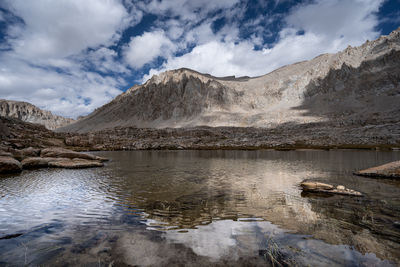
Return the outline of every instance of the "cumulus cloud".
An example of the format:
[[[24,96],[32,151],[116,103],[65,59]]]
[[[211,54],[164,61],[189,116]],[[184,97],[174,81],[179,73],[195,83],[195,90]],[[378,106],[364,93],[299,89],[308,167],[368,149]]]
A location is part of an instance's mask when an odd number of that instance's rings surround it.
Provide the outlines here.
[[[167,57],[176,50],[176,46],[168,39],[163,31],[155,31],[153,32],[146,32],[142,35],[131,38],[130,42],[124,49],[124,53],[125,59],[130,66],[136,69],[143,67],[146,64],[151,62],[159,56]]]
[[[239,0],[217,0],[219,1],[211,0],[177,0],[173,1],[167,0],[152,0],[150,1],[146,1],[139,3],[140,8],[147,12],[155,14],[165,15],[169,15],[171,17],[178,17],[182,20],[194,22],[197,22],[201,20],[205,17],[211,12],[222,9],[227,9],[233,7],[241,1]]]
[[[0,88],[1,96],[7,99],[26,101],[64,116],[71,117],[76,117],[80,115],[89,113],[95,108],[106,103],[122,92],[118,89],[124,84],[120,81],[112,77],[104,77],[95,72],[83,71],[78,68],[69,70],[68,73],[61,73],[56,69],[52,69],[33,66],[25,62],[7,57],[0,57]]]
[[[21,26],[20,37],[13,41],[16,53],[29,58],[34,57],[41,59],[51,57],[63,57],[75,54],[89,47],[94,47],[109,42],[118,37],[118,32],[125,24],[129,22],[128,14],[123,5],[116,1],[104,1],[90,0],[84,1],[74,0],[70,1],[64,0],[56,1],[42,0],[32,1],[14,0],[8,2],[10,9],[25,21]]]
[[[218,76],[234,75],[239,76],[255,76],[265,74],[281,66],[303,60],[310,59],[322,53],[333,53],[343,49],[348,45],[360,45],[366,40],[376,38],[379,33],[375,31],[378,21],[376,14],[383,0],[320,0],[310,4],[301,4],[293,8],[285,18],[286,26],[280,30],[278,42],[256,50],[255,46],[260,44],[260,39],[255,36],[249,40],[238,40],[237,28],[226,31],[228,38],[222,38],[223,33],[213,34],[209,24],[203,24],[188,32],[185,37],[189,43],[194,40],[199,44],[189,52],[181,56],[170,58],[159,68],[151,69],[148,74],[143,77],[144,82],[153,75],[166,70],[185,67]]]

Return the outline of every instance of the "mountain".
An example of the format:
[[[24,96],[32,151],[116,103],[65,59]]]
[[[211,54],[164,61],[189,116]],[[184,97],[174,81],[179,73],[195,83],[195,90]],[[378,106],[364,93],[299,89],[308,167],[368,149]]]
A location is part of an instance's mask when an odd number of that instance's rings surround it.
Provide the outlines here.
[[[349,47],[337,54],[323,54],[311,60],[288,65],[260,77],[216,77],[184,68],[165,72],[154,76],[142,85],[136,85],[84,118],[58,130],[73,132],[91,132],[119,126],[150,128],[207,126],[259,127],[269,128],[284,124],[308,124],[326,122],[347,125],[365,125],[373,121],[383,124],[387,122],[399,122],[400,106],[400,28],[390,34],[373,41],[369,41],[358,47]]]
[[[42,110],[39,108],[29,103],[25,102],[14,101],[8,100],[0,99],[0,116],[14,118],[19,119],[26,122],[35,123],[43,125],[48,129],[53,130],[57,128],[63,127],[76,121],[72,119],[60,116],[54,115],[49,111]]]

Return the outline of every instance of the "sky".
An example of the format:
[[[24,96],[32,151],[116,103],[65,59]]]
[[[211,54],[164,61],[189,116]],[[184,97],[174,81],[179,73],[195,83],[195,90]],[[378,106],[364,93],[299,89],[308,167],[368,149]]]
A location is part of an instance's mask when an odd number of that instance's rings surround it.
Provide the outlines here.
[[[389,33],[400,26],[400,0],[218,0],[56,0],[0,0],[0,98],[29,102],[55,114],[73,118],[86,115],[136,84],[141,84],[155,74],[168,70],[185,67],[216,76],[256,76],[265,74],[281,66],[312,58],[323,53],[334,53],[344,49],[349,45],[355,46]]]

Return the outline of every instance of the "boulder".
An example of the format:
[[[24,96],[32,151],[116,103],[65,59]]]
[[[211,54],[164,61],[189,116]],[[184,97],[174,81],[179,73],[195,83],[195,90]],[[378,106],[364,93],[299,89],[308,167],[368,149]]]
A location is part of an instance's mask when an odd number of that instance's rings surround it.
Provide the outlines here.
[[[15,159],[11,157],[4,156],[0,156],[0,173],[12,173],[21,172],[22,170],[22,166],[20,162]]]
[[[362,170],[359,171],[354,173],[355,175],[362,176],[370,177],[385,178],[400,178],[400,161],[397,161],[393,162],[378,166]]]
[[[75,168],[82,168],[101,167],[105,165],[99,161],[93,160],[80,159],[76,158],[72,159],[64,158],[66,159],[61,159],[53,161],[50,161],[48,164],[49,167],[62,168],[74,169]]]
[[[332,185],[318,182],[314,182],[306,181],[301,183],[301,187],[302,187],[304,191],[308,191],[323,190],[330,190],[334,189],[334,186]]]
[[[5,157],[13,157],[12,153],[1,150],[0,151],[0,156]]]
[[[15,158],[19,160],[22,160],[29,157],[35,157],[39,156],[41,150],[39,149],[37,149],[30,147],[22,149],[18,150],[15,150],[17,149],[12,150],[12,153]]]

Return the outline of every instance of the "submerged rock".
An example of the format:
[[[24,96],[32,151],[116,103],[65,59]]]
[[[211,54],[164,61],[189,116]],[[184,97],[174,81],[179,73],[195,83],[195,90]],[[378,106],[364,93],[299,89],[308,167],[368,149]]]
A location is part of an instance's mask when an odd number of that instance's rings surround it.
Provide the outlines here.
[[[303,181],[300,185],[302,188],[304,192],[322,193],[337,194],[346,195],[357,196],[361,196],[363,195],[359,192],[351,189],[346,188],[342,185],[335,186],[333,185],[317,182],[307,181]]]
[[[15,159],[11,157],[5,156],[0,156],[0,173],[10,173],[21,172],[22,170],[22,166],[20,162]]]
[[[355,175],[362,176],[372,177],[393,178],[400,178],[400,161],[396,161],[394,162],[389,163],[382,165],[362,170],[354,173]]]

